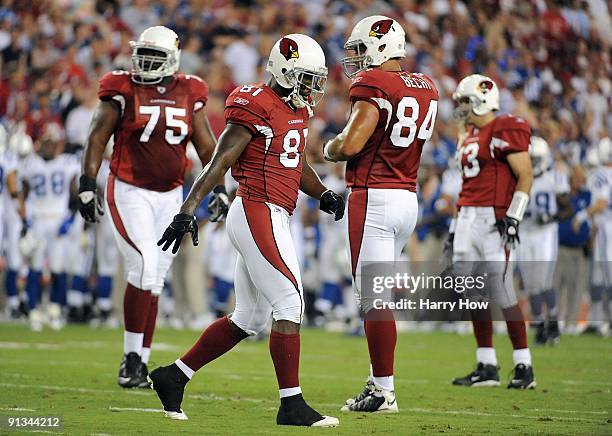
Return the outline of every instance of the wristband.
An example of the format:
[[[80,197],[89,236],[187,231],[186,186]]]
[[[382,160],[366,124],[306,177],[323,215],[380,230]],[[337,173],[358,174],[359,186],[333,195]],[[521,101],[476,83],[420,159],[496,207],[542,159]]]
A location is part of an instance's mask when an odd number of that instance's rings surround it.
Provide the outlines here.
[[[511,203],[506,213],[506,217],[507,216],[521,222],[526,211],[529,200],[529,195],[524,192],[520,191],[515,191],[513,195]]]

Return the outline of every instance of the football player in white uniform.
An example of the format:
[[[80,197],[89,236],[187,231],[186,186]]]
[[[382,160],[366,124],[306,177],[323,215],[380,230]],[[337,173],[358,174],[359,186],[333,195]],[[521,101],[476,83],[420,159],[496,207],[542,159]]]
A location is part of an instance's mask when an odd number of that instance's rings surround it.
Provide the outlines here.
[[[17,281],[20,271],[24,265],[19,246],[19,239],[22,229],[22,223],[25,217],[25,209],[23,205],[23,196],[19,202],[15,202],[9,193],[12,182],[7,182],[1,200],[4,204],[2,211],[2,218],[5,224],[3,235],[4,253],[6,260],[6,273],[4,279],[11,312],[13,316],[18,317],[23,313],[27,313],[27,307],[24,300],[20,300],[17,287]],[[32,152],[33,148],[32,139],[24,131],[16,131],[11,134],[8,143],[8,154],[13,156],[10,160],[14,160],[17,167],[21,166],[21,161]],[[18,176],[16,183],[17,189],[21,190]],[[14,305],[21,309],[18,311],[13,311]],[[9,225],[13,223],[19,223],[16,225]]]
[[[527,212],[523,221],[521,239],[518,250],[519,268],[524,284],[524,288],[529,296],[534,326],[536,330],[535,343],[542,345],[547,343],[556,344],[559,340],[558,312],[553,281],[558,249],[558,220],[566,218],[571,215],[571,206],[568,195],[570,189],[567,174],[552,168],[553,162],[549,146],[543,138],[532,135],[529,149],[534,175]],[[542,311],[542,305],[546,305],[546,319]]]
[[[54,123],[48,123],[41,138],[38,153],[31,154],[23,161],[20,172],[27,201],[26,206],[31,223],[31,227],[24,236],[23,240],[35,242],[28,245],[32,248],[28,254],[30,266],[26,286],[30,311],[30,323],[33,330],[38,331],[42,330],[43,316],[37,308],[41,292],[41,280],[44,268],[48,266],[52,277],[50,301],[48,308],[49,326],[54,329],[60,329],[63,324],[61,309],[66,303],[65,227],[69,216],[69,200],[72,188],[76,189],[76,177],[79,172],[79,163],[75,156],[63,153],[64,143],[64,133],[62,127]]]
[[[3,136],[0,140],[0,242],[3,254],[7,259],[7,268],[5,276],[5,285],[7,293],[7,304],[9,313],[12,318],[17,318],[21,315],[20,310],[20,301],[17,286],[17,270],[20,265],[14,265],[15,256],[10,257],[11,246],[12,238],[7,237],[12,233],[19,234],[20,228],[19,222],[24,218],[24,209],[18,181],[18,174],[19,160],[17,155],[8,148],[8,136],[1,125]],[[16,228],[16,232],[10,232]]]
[[[608,294],[608,303],[612,312],[612,168],[612,141],[608,138],[603,138],[597,146],[597,158],[599,165],[589,175],[588,185],[591,192],[591,207],[578,213],[573,220],[577,228],[584,220],[591,219],[596,229],[593,255],[592,276],[591,305],[588,318],[590,327],[595,327],[600,333],[604,334],[609,331],[610,325],[604,324],[603,292],[607,290]]]

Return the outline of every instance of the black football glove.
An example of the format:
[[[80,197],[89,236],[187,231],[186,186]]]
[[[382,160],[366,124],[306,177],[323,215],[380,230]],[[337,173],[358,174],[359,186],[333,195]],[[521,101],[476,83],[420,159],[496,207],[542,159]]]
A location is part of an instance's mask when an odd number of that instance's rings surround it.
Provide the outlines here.
[[[227,216],[229,208],[229,201],[225,186],[223,185],[217,185],[213,190],[212,194],[209,199],[208,203],[209,221],[214,222],[224,221]]]
[[[174,243],[172,250],[173,255],[177,253],[182,240],[185,234],[188,233],[191,235],[192,242],[194,246],[198,246],[198,229],[195,216],[183,213],[175,215],[172,222],[164,232],[161,238],[157,243],[158,246],[162,246],[162,251],[167,251],[170,246]]]
[[[79,183],[79,203],[78,207],[81,215],[87,223],[94,223],[99,221],[98,217],[104,214],[101,201],[96,192],[96,180],[89,177],[84,174],[80,176]]]
[[[502,219],[497,220],[494,226],[495,228],[493,231],[497,230],[501,236],[503,245],[505,249],[510,250],[514,248],[520,242],[519,235],[519,221],[513,218],[507,216]]]
[[[339,221],[344,216],[345,202],[342,196],[330,190],[326,190],[321,196],[320,201],[320,210],[326,213],[335,215],[335,221]]]

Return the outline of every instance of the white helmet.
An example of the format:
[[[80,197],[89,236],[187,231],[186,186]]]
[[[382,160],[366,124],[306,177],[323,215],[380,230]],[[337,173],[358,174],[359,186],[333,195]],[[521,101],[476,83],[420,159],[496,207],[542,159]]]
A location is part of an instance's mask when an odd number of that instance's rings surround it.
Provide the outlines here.
[[[452,96],[455,101],[459,103],[464,99],[468,99],[473,113],[478,116],[486,114],[487,112],[500,110],[500,96],[498,87],[492,79],[486,76],[478,74],[472,74],[461,80]],[[461,117],[467,116],[467,113],[456,113]]]
[[[344,46],[344,50],[353,50],[356,54],[352,56],[347,56],[341,60],[345,74],[349,77],[353,77],[358,73],[372,66],[379,66],[386,61],[393,58],[402,58],[406,56],[405,47],[405,32],[398,22],[385,16],[379,15],[374,15],[363,19],[356,24]]]
[[[605,137],[600,140],[597,147],[599,162],[603,165],[607,165],[612,163],[612,141],[609,137]]]
[[[139,37],[137,41],[130,41],[130,46],[132,49],[133,81],[140,84],[155,84],[161,82],[164,77],[170,76],[176,73],[179,67],[180,55],[180,42],[176,33],[172,30],[163,26],[155,26],[146,29]]]
[[[287,89],[294,88],[289,97],[290,101],[297,107],[314,106],[319,102],[324,95],[328,71],[325,65],[325,56],[322,49],[315,40],[306,35],[300,34],[289,34],[277,41],[271,51],[267,65],[266,71],[270,72],[280,86]]]
[[[27,156],[33,152],[33,142],[30,136],[23,131],[19,130],[12,134],[8,142],[9,150],[14,153],[21,158],[23,158]]]
[[[537,177],[542,174],[551,166],[552,158],[550,148],[547,142],[542,138],[537,136],[533,136],[530,138],[529,153],[530,154],[533,171],[533,175]]]
[[[344,45],[344,49],[354,51],[355,55],[342,58],[342,67],[347,77],[353,77],[367,68],[380,66],[382,63],[394,58],[402,58],[406,56],[406,34],[397,21],[383,15],[374,15],[363,19],[353,27],[353,31]]]

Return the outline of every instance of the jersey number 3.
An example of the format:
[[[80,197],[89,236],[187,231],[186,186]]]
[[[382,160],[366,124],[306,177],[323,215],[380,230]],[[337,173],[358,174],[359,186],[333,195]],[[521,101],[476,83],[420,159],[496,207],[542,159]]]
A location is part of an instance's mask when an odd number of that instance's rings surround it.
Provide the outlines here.
[[[166,106],[164,109],[166,122],[165,139],[168,144],[173,145],[177,145],[181,143],[188,133],[188,126],[186,122],[176,117],[186,117],[186,109]],[[139,139],[140,142],[145,143],[149,141],[150,137],[158,122],[160,117],[161,110],[161,106],[139,106],[139,113],[142,115],[148,115],[149,119]],[[178,129],[178,133],[173,129],[174,128]]]

